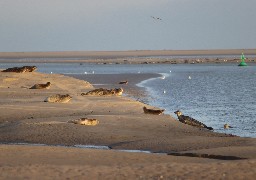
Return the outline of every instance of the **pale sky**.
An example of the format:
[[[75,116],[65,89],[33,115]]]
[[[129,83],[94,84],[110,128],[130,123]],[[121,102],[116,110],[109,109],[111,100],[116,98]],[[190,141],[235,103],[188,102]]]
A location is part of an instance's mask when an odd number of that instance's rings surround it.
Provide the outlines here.
[[[93,50],[161,50],[165,49],[170,50],[203,49],[235,49],[256,48],[256,0],[0,0],[0,52],[25,51],[70,51]],[[161,18],[162,20],[153,19],[151,16]]]

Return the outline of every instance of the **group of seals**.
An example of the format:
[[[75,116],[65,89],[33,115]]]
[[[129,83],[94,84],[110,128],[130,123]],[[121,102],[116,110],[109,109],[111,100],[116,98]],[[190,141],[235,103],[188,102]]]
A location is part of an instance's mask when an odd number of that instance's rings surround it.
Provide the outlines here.
[[[121,88],[110,89],[98,88],[100,89],[95,89],[86,93],[82,93],[81,95],[83,96],[87,95],[96,96],[110,96],[115,95],[119,96],[122,95],[123,91],[123,89]]]
[[[213,128],[211,127],[209,127],[202,123],[188,116],[182,115],[182,112],[178,110],[174,112],[177,116],[179,121],[185,124],[193,126],[200,128],[205,128],[209,130],[213,130]]]
[[[145,114],[148,114],[160,115],[164,112],[163,108],[162,110],[158,110],[146,108],[144,105],[143,110]]]
[[[22,73],[29,72],[33,72],[37,70],[37,67],[35,66],[25,66],[21,67],[18,67],[8,68],[2,71],[3,72],[9,72]]]

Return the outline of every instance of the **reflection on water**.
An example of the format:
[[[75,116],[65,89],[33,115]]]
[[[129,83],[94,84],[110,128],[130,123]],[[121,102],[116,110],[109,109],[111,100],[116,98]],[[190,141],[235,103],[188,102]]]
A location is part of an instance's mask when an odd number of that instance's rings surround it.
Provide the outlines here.
[[[149,96],[142,100],[148,102],[152,105],[165,108],[167,113],[171,113],[172,117],[176,117],[173,112],[179,109],[186,115],[188,115],[212,127],[219,132],[231,133],[236,135],[248,137],[256,137],[256,65],[248,63],[249,67],[239,67],[235,64],[178,64],[174,65],[168,64],[140,64],[136,65],[124,64],[111,64],[103,65],[70,63],[33,63],[38,67],[38,71],[45,73],[82,74],[88,74],[92,73],[99,74],[139,73],[161,73],[164,78],[156,78],[145,81],[139,84],[139,86],[145,86],[149,92]],[[20,64],[1,63],[0,69],[16,66],[20,66]],[[227,123],[235,128],[224,130],[223,125]]]

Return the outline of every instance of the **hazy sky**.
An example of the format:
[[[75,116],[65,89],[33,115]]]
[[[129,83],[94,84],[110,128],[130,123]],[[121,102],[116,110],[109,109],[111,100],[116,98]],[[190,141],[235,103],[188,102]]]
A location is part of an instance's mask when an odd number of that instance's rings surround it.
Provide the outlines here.
[[[197,49],[256,48],[256,0],[0,0],[0,52],[9,51],[51,51],[80,50],[130,50],[163,49]],[[159,17],[163,20],[155,20],[150,16]]]

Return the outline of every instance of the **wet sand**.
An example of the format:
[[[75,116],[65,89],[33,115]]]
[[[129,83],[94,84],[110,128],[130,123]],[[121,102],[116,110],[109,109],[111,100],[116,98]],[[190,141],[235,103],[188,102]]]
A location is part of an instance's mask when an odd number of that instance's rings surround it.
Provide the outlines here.
[[[192,127],[179,122],[168,114],[160,115],[154,115],[144,114],[142,108],[146,104],[124,97],[109,97],[81,96],[81,92],[86,92],[93,89],[92,85],[84,81],[62,75],[35,73],[25,73],[21,74],[0,72],[0,142],[5,144],[0,144],[0,179],[62,179],[66,178],[79,179],[181,179],[253,179],[256,174],[255,163],[256,142],[254,138],[241,138]],[[20,143],[73,146],[78,144],[87,145],[101,145],[108,146],[112,150],[100,150],[46,146],[11,145],[7,143]],[[70,102],[64,104],[43,102],[45,98],[56,93],[69,94],[73,97]],[[130,87],[138,82],[133,81],[134,75],[125,75],[120,77],[112,75],[101,77],[100,81],[105,82],[110,85],[128,78]],[[78,119],[84,117],[99,119],[99,125],[93,126],[83,126],[67,122],[71,120]],[[28,89],[36,83],[45,83],[49,81],[53,84],[49,90],[42,90]],[[179,153],[170,155],[121,152],[114,150],[144,150],[161,153]],[[139,80],[153,76],[151,75],[141,75]],[[89,82],[98,82],[92,77],[87,77]],[[204,156],[205,153],[212,156]],[[126,86],[122,85],[125,91]]]

